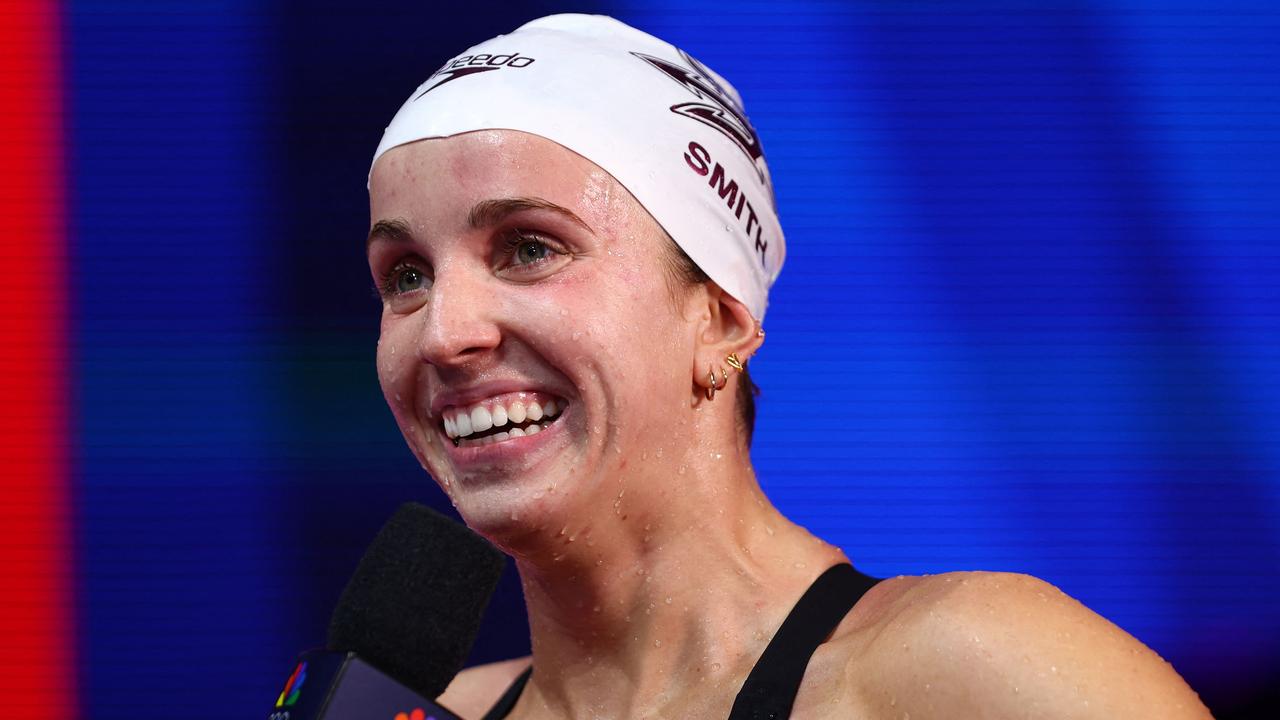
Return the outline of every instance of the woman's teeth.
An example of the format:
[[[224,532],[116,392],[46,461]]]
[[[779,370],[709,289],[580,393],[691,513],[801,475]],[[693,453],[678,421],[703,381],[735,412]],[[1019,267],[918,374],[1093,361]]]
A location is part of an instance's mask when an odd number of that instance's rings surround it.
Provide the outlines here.
[[[549,398],[540,402],[536,400],[514,400],[505,404],[495,403],[478,404],[467,408],[449,408],[442,414],[445,433],[457,446],[465,439],[468,445],[487,444],[538,433],[563,411],[564,402]],[[499,430],[510,425],[509,429]]]

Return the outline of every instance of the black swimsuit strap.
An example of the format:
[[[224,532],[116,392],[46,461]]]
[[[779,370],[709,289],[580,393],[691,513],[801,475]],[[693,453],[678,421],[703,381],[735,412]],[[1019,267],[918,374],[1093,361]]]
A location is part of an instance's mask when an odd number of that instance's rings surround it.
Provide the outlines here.
[[[510,713],[528,681],[532,672],[532,665],[523,671],[508,688],[491,709],[483,716],[482,720],[502,720]]]
[[[879,580],[861,574],[850,565],[842,563],[825,571],[798,601],[756,663],[735,700],[728,720],[779,720],[789,716],[808,664],[815,651],[831,634],[853,606]]]
[[[808,664],[814,652],[831,634],[854,605],[878,580],[862,574],[845,562],[827,570],[816,580],[798,601],[756,663],[735,700],[728,720],[780,720],[789,716]],[[510,713],[531,676],[531,667],[522,672],[481,720],[502,720]]]

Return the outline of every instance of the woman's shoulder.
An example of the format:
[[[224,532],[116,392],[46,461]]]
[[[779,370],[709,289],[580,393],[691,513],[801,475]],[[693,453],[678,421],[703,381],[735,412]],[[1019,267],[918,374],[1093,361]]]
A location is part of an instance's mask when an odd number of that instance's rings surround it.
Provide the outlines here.
[[[475,666],[465,669],[458,674],[438,699],[439,703],[461,717],[470,718],[481,718],[497,701],[506,689],[530,664],[531,660],[529,656]]]
[[[894,578],[881,582],[867,594],[823,648],[812,698],[813,708],[843,696],[878,715],[910,713],[913,718],[970,716],[1003,717],[1025,716],[1032,708],[1051,709],[1069,716],[1192,718],[1210,717],[1196,695],[1165,661],[1133,637],[1043,580],[1028,575],[988,572],[959,572],[939,575]]]

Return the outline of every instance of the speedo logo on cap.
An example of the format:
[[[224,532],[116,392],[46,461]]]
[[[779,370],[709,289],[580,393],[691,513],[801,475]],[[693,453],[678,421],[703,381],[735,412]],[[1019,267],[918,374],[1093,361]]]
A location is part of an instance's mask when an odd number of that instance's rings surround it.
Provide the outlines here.
[[[415,101],[431,91],[447,83],[467,76],[509,68],[522,68],[530,66],[535,62],[534,58],[521,55],[517,52],[509,54],[480,54],[459,56],[446,63],[426,80],[427,84],[438,78],[441,78],[415,97]]]

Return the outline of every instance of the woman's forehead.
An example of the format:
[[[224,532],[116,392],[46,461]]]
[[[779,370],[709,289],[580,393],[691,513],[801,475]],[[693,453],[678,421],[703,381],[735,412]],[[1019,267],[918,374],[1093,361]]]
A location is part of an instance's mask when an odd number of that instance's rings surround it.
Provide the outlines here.
[[[616,215],[619,203],[636,202],[609,174],[588,160],[549,140],[516,131],[486,130],[449,137],[423,140],[393,148],[377,160],[370,179],[371,202],[375,211],[383,205],[401,207],[415,204],[438,205],[442,203],[486,201],[506,197],[537,197],[562,205],[572,204],[585,212],[603,211]]]
[[[626,229],[658,227],[651,216],[619,182],[597,165],[555,142],[527,133],[500,129],[411,142],[388,151],[376,161],[369,180],[371,223],[390,218],[411,219],[435,224],[462,225],[476,204],[513,199],[537,199],[570,210],[596,231],[622,231]]]

